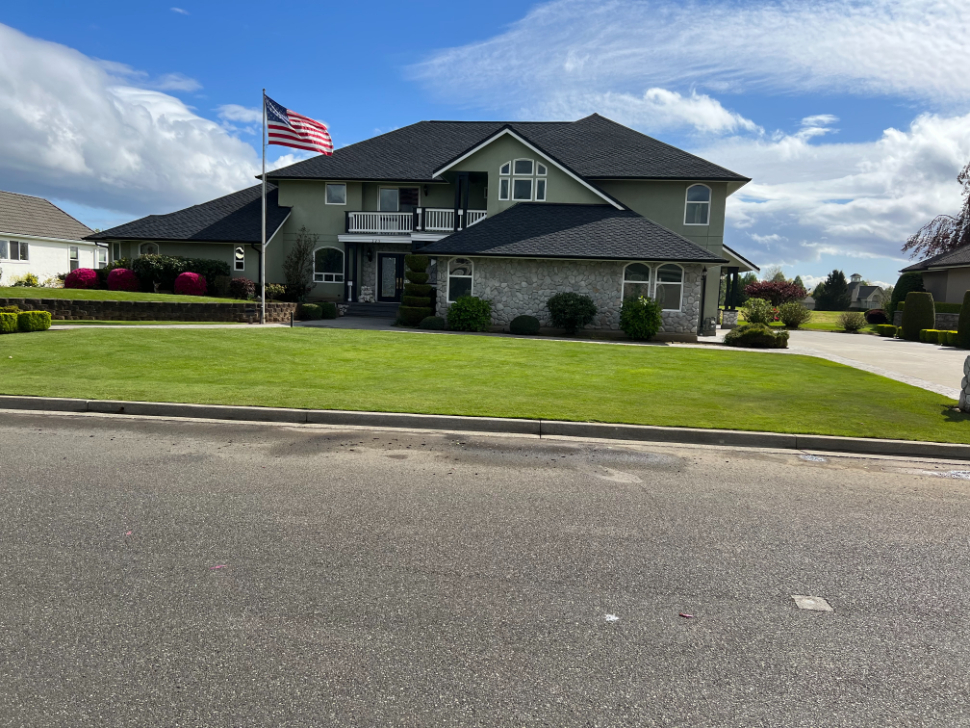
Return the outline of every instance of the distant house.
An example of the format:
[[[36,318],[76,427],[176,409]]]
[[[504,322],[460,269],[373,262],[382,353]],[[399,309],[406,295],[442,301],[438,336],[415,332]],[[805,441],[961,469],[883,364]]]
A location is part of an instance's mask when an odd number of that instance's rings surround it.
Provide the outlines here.
[[[851,280],[848,286],[851,298],[849,308],[854,309],[867,310],[875,308],[882,308],[885,302],[885,295],[883,291],[879,286],[863,285],[861,275],[857,273],[851,275]]]
[[[931,292],[936,302],[955,303],[962,303],[966,291],[970,289],[970,245],[934,256],[902,269],[901,273],[912,272],[921,272],[925,290]]]
[[[40,282],[80,267],[88,268],[105,267],[108,261],[108,248],[83,238],[92,234],[92,230],[45,199],[11,192],[0,191],[0,285],[10,285],[28,273],[35,274]]]

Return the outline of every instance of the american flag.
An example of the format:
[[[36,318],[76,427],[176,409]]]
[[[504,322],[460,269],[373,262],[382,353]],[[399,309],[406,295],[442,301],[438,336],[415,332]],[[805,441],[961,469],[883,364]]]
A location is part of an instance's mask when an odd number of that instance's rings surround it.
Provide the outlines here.
[[[268,135],[268,144],[278,145],[319,152],[325,155],[333,155],[333,144],[326,125],[290,110],[286,109],[265,95]]]

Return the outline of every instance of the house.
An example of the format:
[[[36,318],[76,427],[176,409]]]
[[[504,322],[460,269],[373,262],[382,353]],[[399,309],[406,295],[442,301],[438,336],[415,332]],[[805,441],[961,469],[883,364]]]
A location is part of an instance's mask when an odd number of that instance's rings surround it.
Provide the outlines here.
[[[750,179],[595,114],[574,122],[473,122],[423,121],[268,173],[267,281],[283,282],[282,263],[302,228],[314,236],[314,297],[352,303],[354,312],[366,312],[368,301],[393,305],[402,299],[405,254],[416,250],[431,257],[437,312],[442,315],[458,296],[472,294],[492,301],[494,326],[505,327],[514,316],[532,314],[550,326],[546,300],[561,290],[591,295],[599,311],[592,327],[618,329],[620,303],[628,296],[649,295],[663,302],[663,332],[669,338],[695,338],[698,332],[713,333],[721,275],[752,270],[751,265],[723,244],[726,199]],[[153,253],[217,257],[233,264],[234,274],[259,279],[260,190],[258,186],[168,215],[153,215],[90,237],[111,244],[114,259]]]
[[[89,268],[104,267],[108,261],[108,249],[87,238],[93,231],[46,199],[10,192],[0,191],[0,285],[9,286],[29,273],[36,275],[40,283],[80,267]]]
[[[962,304],[965,293],[970,289],[970,244],[948,252],[936,255],[902,269],[901,273],[914,272],[921,273],[925,290],[932,293],[936,302]]]
[[[855,273],[850,276],[850,281],[848,285],[848,289],[850,294],[850,303],[849,308],[859,310],[867,310],[875,308],[882,308],[885,302],[885,296],[883,291],[879,286],[863,285],[861,274]]]

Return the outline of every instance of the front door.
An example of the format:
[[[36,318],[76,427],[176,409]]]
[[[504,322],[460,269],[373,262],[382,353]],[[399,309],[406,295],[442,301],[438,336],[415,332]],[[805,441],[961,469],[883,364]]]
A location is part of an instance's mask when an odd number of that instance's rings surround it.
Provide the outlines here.
[[[404,254],[388,253],[378,253],[378,274],[377,299],[381,302],[400,302],[402,297],[404,280]]]

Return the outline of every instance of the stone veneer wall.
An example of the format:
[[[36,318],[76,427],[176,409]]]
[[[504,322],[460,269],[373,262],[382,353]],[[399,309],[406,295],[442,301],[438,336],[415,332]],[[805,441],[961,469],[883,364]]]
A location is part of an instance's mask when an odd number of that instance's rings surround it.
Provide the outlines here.
[[[956,330],[958,326],[959,314],[947,313],[935,313],[935,328],[939,330]],[[903,312],[897,310],[894,314],[893,324],[898,327],[902,325],[902,316]]]
[[[505,327],[518,315],[535,316],[545,328],[553,326],[545,303],[555,294],[561,292],[573,292],[589,295],[599,310],[590,328],[618,330],[622,291],[623,270],[628,263],[620,261],[584,261],[470,258],[473,262],[473,292],[475,296],[492,301],[493,325]],[[700,311],[702,265],[685,263],[681,312],[663,312],[662,333],[696,335]],[[437,315],[446,316],[447,259],[442,256],[439,260]],[[651,264],[654,277],[659,264]]]
[[[259,302],[221,303],[187,303],[156,301],[92,301],[84,300],[0,298],[0,306],[16,306],[22,310],[49,311],[53,320],[68,321],[74,320],[161,321],[209,321],[250,323],[258,321],[260,306]],[[291,313],[296,311],[297,303],[267,302],[267,323],[289,323]]]

